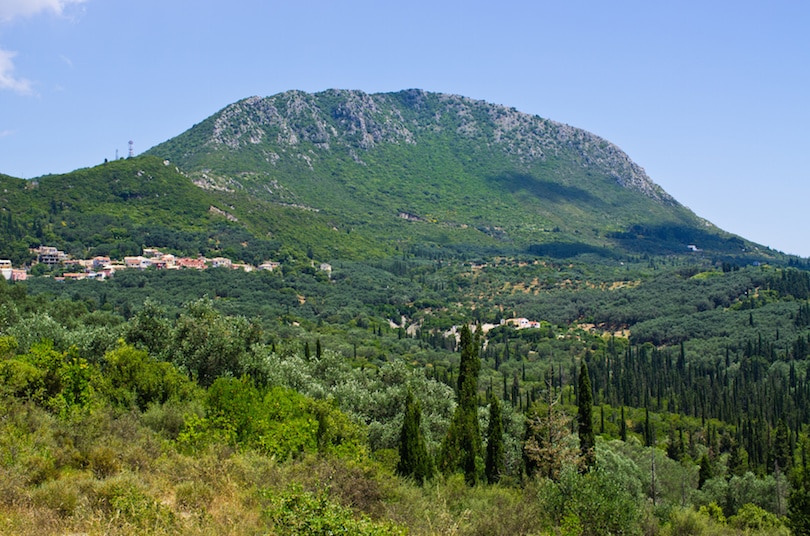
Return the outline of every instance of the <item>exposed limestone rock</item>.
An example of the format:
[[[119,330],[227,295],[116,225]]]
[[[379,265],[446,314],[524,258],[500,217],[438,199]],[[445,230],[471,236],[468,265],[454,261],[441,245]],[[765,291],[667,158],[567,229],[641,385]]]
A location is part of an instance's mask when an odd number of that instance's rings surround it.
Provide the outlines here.
[[[312,167],[312,151],[347,150],[355,162],[364,164],[363,152],[383,144],[418,144],[422,133],[440,133],[449,129],[465,138],[483,140],[489,148],[499,148],[526,166],[562,153],[573,154],[580,166],[602,170],[618,184],[665,204],[678,204],[675,200],[647,176],[644,170],[615,145],[589,132],[564,124],[523,113],[511,108],[455,95],[429,93],[419,90],[408,90],[396,93],[372,94],[347,90],[330,90],[315,94],[291,91],[265,98],[251,97],[228,106],[215,117],[211,136],[207,143],[235,149],[272,140]],[[268,149],[266,160],[275,163],[280,157],[275,151]]]

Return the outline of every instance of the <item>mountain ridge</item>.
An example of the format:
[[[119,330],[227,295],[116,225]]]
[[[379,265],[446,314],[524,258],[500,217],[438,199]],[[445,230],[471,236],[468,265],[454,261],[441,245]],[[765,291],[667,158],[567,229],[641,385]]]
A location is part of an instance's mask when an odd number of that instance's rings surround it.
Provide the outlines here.
[[[384,93],[332,89],[316,93],[293,90],[266,97],[251,96],[229,105],[177,136],[146,152],[173,161],[201,187],[243,192],[278,205],[319,211],[339,229],[369,230],[369,224],[391,227],[400,213],[416,226],[434,223],[449,228],[476,228],[483,242],[494,238],[495,248],[509,244],[513,251],[536,251],[539,243],[583,244],[565,251],[624,251],[628,249],[638,252],[682,252],[695,241],[702,248],[741,253],[743,247],[728,234],[683,206],[648,176],[644,170],[616,145],[590,132],[511,108],[465,97],[413,89]],[[441,243],[441,233],[426,231],[420,238]],[[403,239],[401,235],[391,237],[394,244]],[[663,249],[653,243],[668,242]]]
[[[184,254],[222,254],[248,262],[285,258],[333,260],[387,258],[411,254],[433,258],[507,256],[595,257],[614,260],[640,255],[704,255],[722,261],[757,262],[778,259],[779,254],[715,227],[670,196],[617,146],[589,132],[502,106],[459,96],[412,89],[393,93],[370,94],[352,90],[330,90],[313,94],[293,90],[268,97],[248,97],[227,106],[182,133],[136,156],[60,175],[48,175],[28,181],[2,176],[0,235],[6,239],[0,254],[17,262],[26,260],[28,248],[47,243],[78,255],[138,252],[139,247],[165,247]],[[210,212],[212,206],[229,216]]]
[[[494,126],[487,142],[498,145],[527,165],[536,161],[546,161],[547,153],[556,154],[566,145],[584,145],[582,165],[607,166],[614,170],[617,183],[640,192],[649,197],[668,203],[678,202],[649,178],[644,170],[634,162],[618,146],[590,132],[565,124],[520,112],[515,109],[457,95],[429,92],[413,89],[398,92],[369,94],[356,90],[330,90],[314,94],[297,91],[290,91],[267,97],[252,96],[233,103],[212,116],[214,123],[212,135],[205,145],[223,145],[236,150],[246,143],[258,145],[275,129],[278,144],[293,147],[305,141],[327,151],[335,141],[367,151],[382,142],[417,144],[413,130],[435,129],[439,131],[448,127],[442,123],[443,115],[450,115],[457,134],[471,138],[482,131],[481,119],[488,120]],[[435,109],[435,100],[443,103],[447,111],[436,110],[433,124],[418,124],[413,118],[407,119],[400,108],[391,109],[390,105],[399,104],[418,113]],[[330,111],[336,123],[344,128],[345,134],[342,140],[335,125],[316,119],[325,111]],[[335,100],[343,100],[331,110],[324,110],[319,103],[325,99],[327,104]],[[314,128],[302,129],[301,125],[306,118],[314,120]],[[233,129],[233,119],[240,116],[248,119],[241,121],[238,129]],[[147,152],[157,152],[163,143]],[[289,112],[286,116],[279,112],[280,108]],[[383,112],[384,105],[389,105],[388,113]],[[279,157],[271,152],[270,159]]]

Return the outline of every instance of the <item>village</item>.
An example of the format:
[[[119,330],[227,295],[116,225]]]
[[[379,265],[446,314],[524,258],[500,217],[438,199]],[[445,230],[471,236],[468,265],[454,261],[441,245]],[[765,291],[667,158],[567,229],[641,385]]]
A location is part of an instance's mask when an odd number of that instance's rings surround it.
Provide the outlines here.
[[[279,262],[267,261],[257,266],[234,262],[230,258],[218,257],[209,259],[201,256],[195,258],[187,257],[178,257],[172,254],[166,254],[155,248],[144,248],[140,256],[127,256],[120,260],[104,256],[97,256],[90,259],[74,259],[63,251],[51,246],[40,246],[29,251],[36,256],[36,263],[32,265],[43,264],[51,268],[62,266],[68,270],[53,278],[57,280],[82,280],[86,279],[105,280],[121,270],[165,269],[169,270],[190,269],[203,270],[212,268],[240,269],[246,272],[257,270],[273,271],[281,267]],[[31,277],[30,268],[14,268],[11,261],[0,259],[0,272],[7,281],[23,281]],[[319,269],[331,275],[332,266],[327,263],[320,263]]]
[[[143,248],[141,256],[125,256],[122,260],[112,259],[108,256],[97,256],[90,259],[73,259],[69,254],[52,246],[40,246],[29,251],[36,256],[36,261],[29,267],[14,268],[10,260],[0,259],[0,273],[6,281],[24,281],[32,276],[31,271],[34,266],[42,263],[50,268],[63,267],[67,271],[57,271],[58,275],[47,273],[42,275],[58,281],[105,280],[114,276],[116,272],[124,270],[179,270],[183,269],[204,270],[211,268],[219,268],[239,270],[246,272],[252,272],[256,270],[273,271],[281,268],[281,262],[267,261],[257,266],[235,262],[225,257],[207,258],[203,256],[193,257],[180,257],[162,252],[156,248]],[[501,320],[499,324],[486,324],[482,326],[484,333],[499,325],[510,325],[518,330],[541,328],[541,323],[526,318],[516,317]],[[317,268],[331,277],[332,267],[329,263],[320,263]],[[445,335],[457,335],[455,327]],[[392,328],[398,325],[392,322]]]

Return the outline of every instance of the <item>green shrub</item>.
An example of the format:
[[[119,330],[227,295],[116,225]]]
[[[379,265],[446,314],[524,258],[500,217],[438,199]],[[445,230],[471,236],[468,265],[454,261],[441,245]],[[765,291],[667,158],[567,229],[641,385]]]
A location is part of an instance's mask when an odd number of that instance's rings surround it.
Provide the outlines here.
[[[26,476],[20,467],[5,467],[0,464],[0,506],[13,506],[24,501],[26,497],[26,493],[27,481]]]
[[[121,470],[121,463],[116,452],[108,446],[104,445],[96,445],[90,451],[88,455],[88,464],[89,468],[96,477],[100,479],[107,478],[116,474]]]
[[[39,396],[43,386],[44,371],[32,364],[18,359],[9,359],[0,362],[0,390],[7,394],[20,397],[35,398]]]
[[[48,451],[34,453],[23,458],[22,463],[28,476],[30,482],[35,485],[38,485],[57,476],[58,472],[54,459]]]
[[[152,430],[171,440],[175,440],[186,427],[188,417],[192,415],[202,416],[204,411],[200,404],[194,401],[185,402],[177,400],[170,400],[165,403],[151,403],[141,417],[144,424]]]
[[[47,481],[35,489],[32,494],[32,501],[35,505],[51,509],[57,512],[59,516],[64,517],[71,516],[76,510],[79,503],[79,493],[74,483],[69,480],[63,479]]]
[[[208,509],[214,497],[214,492],[208,485],[202,482],[194,481],[180,483],[175,489],[175,502],[180,509],[187,511],[204,511]]]
[[[728,524],[741,530],[753,530],[766,531],[771,534],[777,534],[780,530],[787,532],[783,525],[782,521],[774,514],[763,509],[753,504],[749,503],[742,506],[735,515],[728,519]]]
[[[108,397],[115,405],[126,407],[136,407],[143,412],[153,403],[164,403],[173,398],[185,399],[190,398],[193,388],[188,379],[171,364],[154,360],[145,351],[126,344],[120,344],[118,348],[106,353],[104,359],[105,390]]]
[[[709,528],[712,523],[708,516],[687,508],[682,509],[673,509],[670,513],[668,522],[664,527],[662,531],[662,536],[694,536],[707,534]]]
[[[351,509],[340,506],[330,502],[325,494],[315,495],[296,488],[271,498],[271,504],[265,513],[273,527],[273,533],[279,536],[296,536],[305,534],[312,536],[336,536],[340,535],[353,536],[393,536],[406,534],[405,529],[388,523],[374,522],[364,516],[355,516]]]
[[[361,456],[365,454],[363,430],[331,404],[323,401],[315,401],[292,390],[276,386],[263,393],[246,377],[241,379],[229,378],[217,378],[208,390],[205,403],[207,411],[206,418],[192,415],[188,417],[186,427],[178,437],[179,444],[187,448],[199,448],[215,440],[231,445],[257,449],[282,461],[303,453],[332,453],[343,456]]]
[[[570,524],[577,518],[583,535],[620,534],[637,534],[641,532],[640,516],[641,508],[638,498],[634,496],[609,474],[598,469],[583,474],[578,472],[575,466],[566,466],[561,473],[558,481],[545,480],[538,493],[553,521],[558,525],[565,521]]]
[[[174,515],[169,509],[162,505],[146,492],[132,475],[119,475],[103,481],[97,482],[92,491],[91,498],[91,505],[110,519],[120,523],[132,525],[139,528],[154,530],[159,527],[172,527],[175,523]]]

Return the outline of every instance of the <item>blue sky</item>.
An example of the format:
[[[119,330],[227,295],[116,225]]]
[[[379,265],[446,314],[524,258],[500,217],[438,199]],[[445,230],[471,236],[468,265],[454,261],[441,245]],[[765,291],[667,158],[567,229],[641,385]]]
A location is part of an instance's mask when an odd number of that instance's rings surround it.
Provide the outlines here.
[[[661,186],[696,213],[724,229],[785,252],[810,256],[807,228],[810,193],[810,1],[554,1],[421,1],[232,0],[228,2],[164,0],[0,0],[0,173],[27,178],[87,167],[127,153],[130,139],[137,154],[176,135],[236,100],[254,95],[270,95],[295,88],[312,92],[340,88],[379,92],[413,88],[458,94],[497,103],[588,130],[617,144]]]

